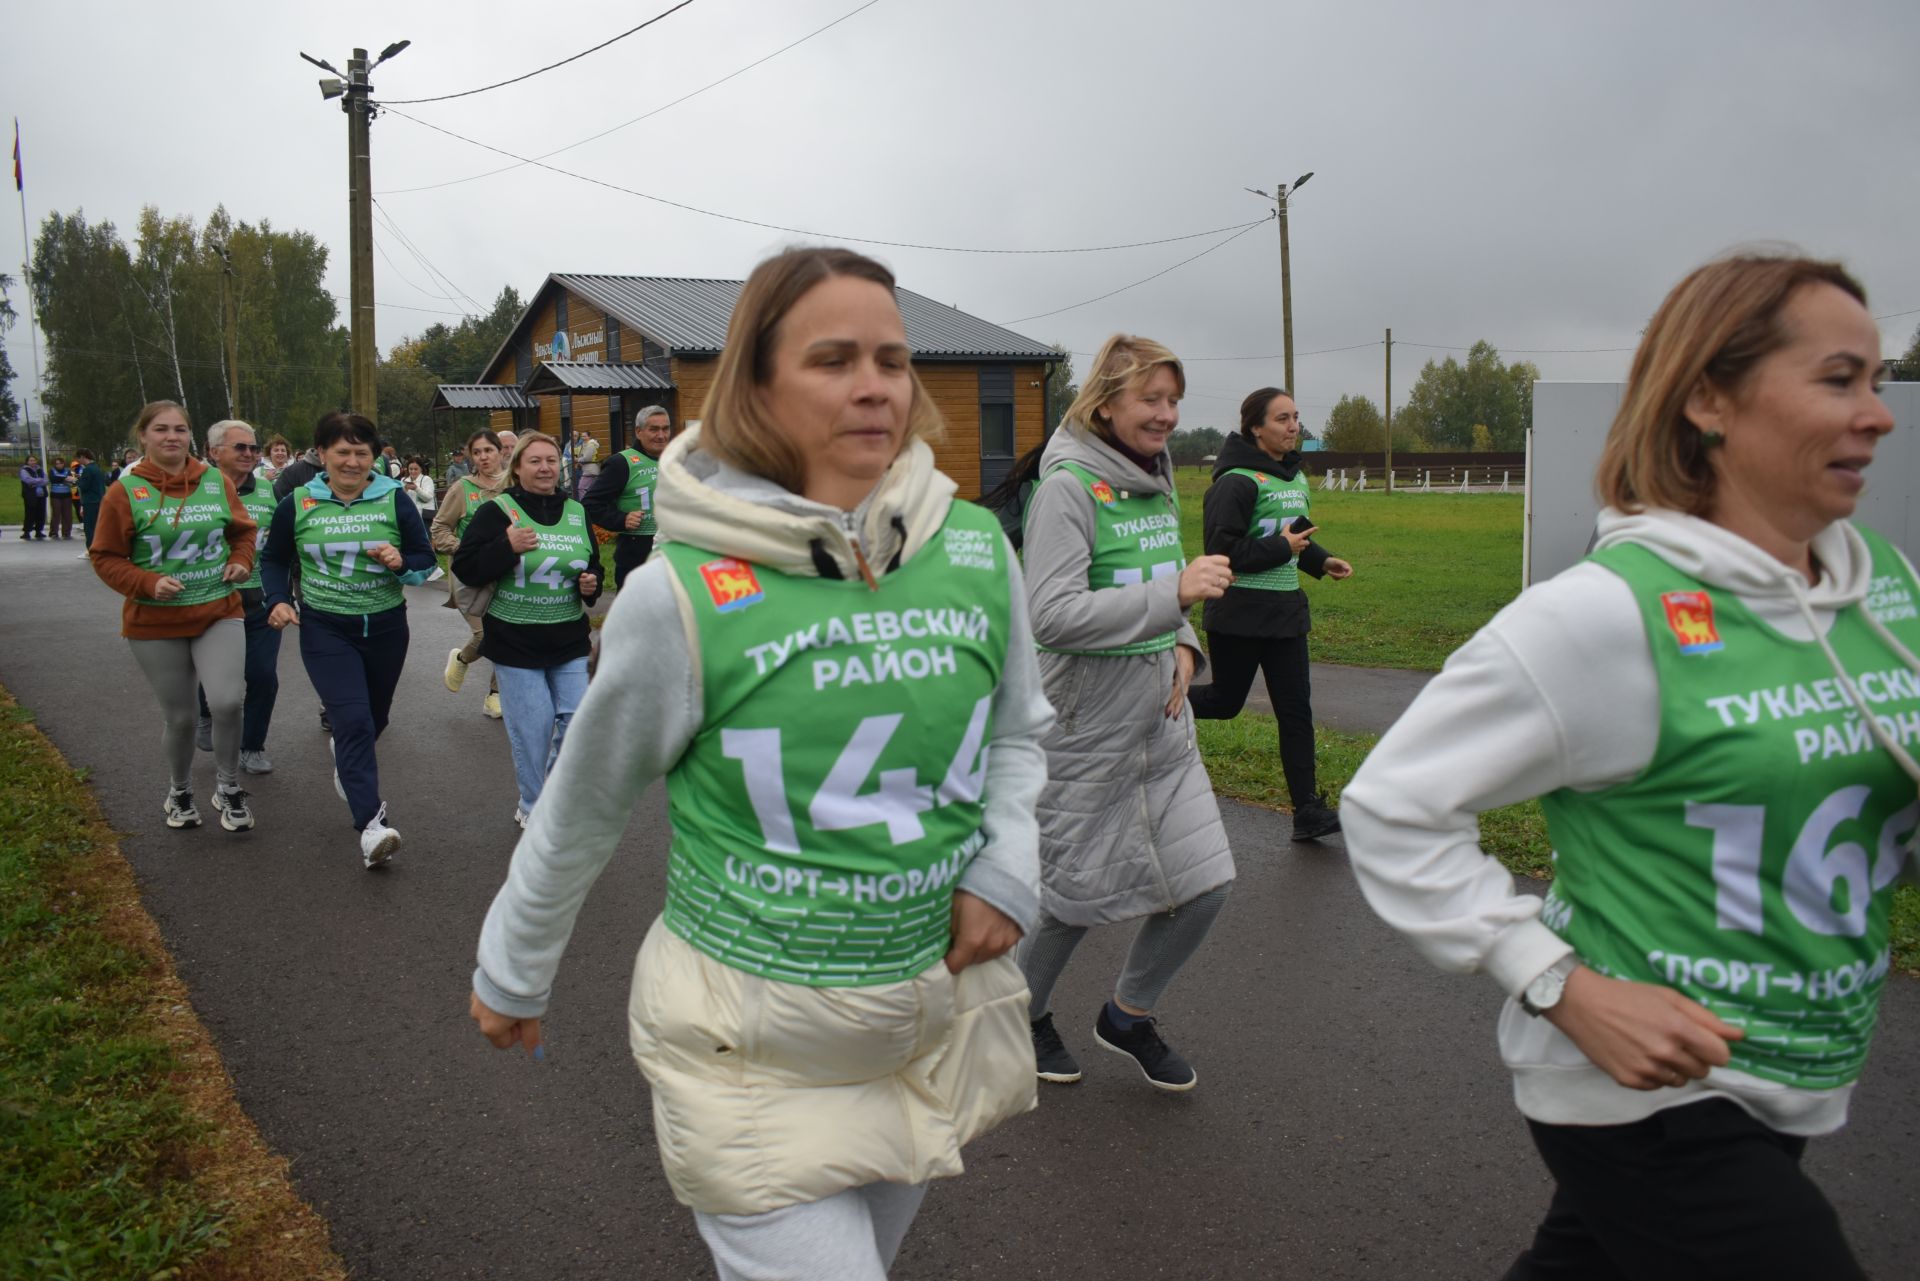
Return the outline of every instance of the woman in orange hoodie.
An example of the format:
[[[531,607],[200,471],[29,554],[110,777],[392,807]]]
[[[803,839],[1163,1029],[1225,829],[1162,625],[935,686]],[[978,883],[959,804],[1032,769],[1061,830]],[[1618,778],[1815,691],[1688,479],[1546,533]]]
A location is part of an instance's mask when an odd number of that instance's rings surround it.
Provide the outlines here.
[[[193,801],[191,775],[197,707],[196,687],[204,687],[211,716],[217,779],[215,802],[224,829],[241,832],[255,825],[238,774],[245,659],[243,608],[234,586],[251,576],[256,525],[223,473],[191,457],[192,431],[183,406],[160,400],[144,406],[132,431],[143,457],[107,488],[90,554],[96,574],[124,597],[122,632],[155,693],[164,716],[162,744],[170,771],[170,788],[163,808],[169,828],[198,827],[202,821]]]

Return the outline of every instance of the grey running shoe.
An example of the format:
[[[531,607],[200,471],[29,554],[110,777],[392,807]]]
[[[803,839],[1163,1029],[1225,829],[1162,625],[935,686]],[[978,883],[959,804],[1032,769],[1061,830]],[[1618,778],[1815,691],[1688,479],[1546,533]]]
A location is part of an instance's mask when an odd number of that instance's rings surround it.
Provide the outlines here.
[[[163,806],[166,824],[170,829],[181,829],[201,826],[202,821],[193,800],[192,792],[170,790]]]
[[[254,827],[254,819],[247,805],[248,794],[244,789],[216,787],[215,802],[220,815],[221,826],[228,832],[248,831]]]
[[[195,743],[198,750],[208,752],[213,751],[212,734],[212,721],[208,718],[197,719]]]
[[[1056,1083],[1071,1083],[1081,1081],[1083,1074],[1080,1066],[1065,1046],[1054,1026],[1052,1012],[1030,1023],[1036,1062],[1036,1073],[1040,1080]]]
[[[263,751],[251,751],[243,750],[239,757],[240,765],[244,772],[256,775],[272,774],[274,768],[272,763]]]
[[[1096,1042],[1105,1049],[1132,1058],[1150,1083],[1158,1089],[1174,1092],[1190,1091],[1197,1083],[1197,1074],[1186,1061],[1160,1038],[1154,1018],[1140,1018],[1130,1030],[1123,1030],[1110,1019],[1104,1002],[1095,1029]]]

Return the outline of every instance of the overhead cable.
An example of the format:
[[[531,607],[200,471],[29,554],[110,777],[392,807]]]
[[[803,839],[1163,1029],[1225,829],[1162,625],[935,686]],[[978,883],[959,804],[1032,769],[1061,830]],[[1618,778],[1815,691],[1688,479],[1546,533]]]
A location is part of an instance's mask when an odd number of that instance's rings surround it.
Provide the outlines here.
[[[567,64],[605,48],[654,24],[691,4],[695,0],[681,0],[680,3],[648,20],[599,44],[556,62],[510,79],[455,93],[410,100],[395,100],[399,104],[418,104],[443,101],[470,96],[520,82]],[[393,102],[380,105],[395,105]]]
[[[1000,323],[1006,327],[1059,314],[1098,302],[1152,281],[1217,250],[1254,228],[1274,218],[1277,214],[1246,225],[1207,248],[1146,277],[1090,299],[1046,312]]]
[[[461,288],[435,266],[380,202],[373,200],[372,205],[388,228],[397,236],[403,247],[430,272],[430,279],[436,277],[462,299],[475,308],[476,315],[485,315],[488,309],[470,294]],[[453,297],[448,297],[447,301],[454,301]]]
[[[1247,223],[1234,224],[1186,234],[1129,242],[1089,246],[1018,249],[940,245],[825,232],[742,217],[700,207],[565,169],[485,143],[394,109],[392,114],[455,139],[514,160],[604,188],[677,209],[738,224],[829,241],[840,241],[938,252],[1019,255],[1038,255],[1087,253],[1143,247],[1207,237],[1229,231],[1243,231],[1270,221],[1274,215]]]
[[[542,154],[534,159],[546,159],[602,138],[657,115],[723,84],[798,46],[880,2],[880,0],[867,0],[862,4],[828,23],[718,79],[613,127]],[[376,192],[375,195],[400,194],[430,190],[461,184],[508,172],[524,166],[527,162],[522,161],[490,170],[440,182]]]

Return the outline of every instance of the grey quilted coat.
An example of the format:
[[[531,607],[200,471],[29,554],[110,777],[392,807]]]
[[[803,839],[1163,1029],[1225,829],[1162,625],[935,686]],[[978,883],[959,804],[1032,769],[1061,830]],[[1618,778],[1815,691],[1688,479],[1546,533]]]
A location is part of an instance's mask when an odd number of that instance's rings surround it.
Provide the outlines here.
[[[1196,746],[1190,706],[1170,720],[1163,711],[1173,683],[1175,649],[1123,657],[1039,654],[1042,680],[1058,719],[1045,738],[1049,778],[1039,802],[1042,905],[1047,914],[1067,925],[1092,926],[1167,911],[1235,878],[1234,864],[1211,786]],[[1097,527],[1093,499],[1073,473],[1051,469],[1063,462],[1077,463],[1118,491],[1164,493],[1172,487],[1170,460],[1163,454],[1152,476],[1086,430],[1065,424],[1051,438],[1028,512],[1024,549],[1029,603],[1036,643],[1053,648],[1083,650],[1118,647],[1174,631],[1204,671],[1205,659],[1180,604],[1174,577],[1092,591],[1087,577]]]

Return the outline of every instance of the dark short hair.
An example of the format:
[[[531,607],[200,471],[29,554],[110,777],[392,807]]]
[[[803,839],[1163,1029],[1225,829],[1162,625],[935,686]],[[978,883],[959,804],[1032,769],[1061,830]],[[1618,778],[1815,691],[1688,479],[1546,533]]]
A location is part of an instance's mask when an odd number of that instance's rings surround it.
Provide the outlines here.
[[[93,460],[95,456],[89,449],[83,448],[76,450],[74,457],[76,461],[83,458],[89,461]]]
[[[1273,399],[1283,396],[1294,399],[1290,390],[1277,387],[1263,387],[1249,394],[1243,399],[1240,409],[1240,435],[1249,441],[1253,440],[1254,429],[1263,423]]]
[[[345,411],[333,411],[322,416],[315,429],[313,447],[317,451],[324,451],[335,443],[342,441],[365,445],[378,452],[378,428],[370,419],[362,415]]]

